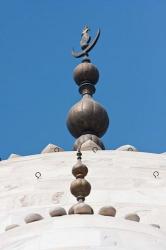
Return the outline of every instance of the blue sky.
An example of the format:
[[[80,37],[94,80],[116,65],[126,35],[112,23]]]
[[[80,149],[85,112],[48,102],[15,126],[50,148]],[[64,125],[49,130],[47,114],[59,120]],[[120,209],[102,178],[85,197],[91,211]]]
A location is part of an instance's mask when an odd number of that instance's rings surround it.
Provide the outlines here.
[[[89,24],[92,38],[99,26],[101,30],[101,36],[96,46],[90,54],[91,61],[98,66],[100,73],[100,78],[94,98],[106,108],[110,118],[110,127],[102,139],[107,149],[113,149],[125,144],[134,145],[139,151],[154,152],[158,153],[166,151],[166,27],[166,0],[93,0],[89,1],[59,0],[27,0],[1,0],[0,5],[0,112],[1,116],[0,123],[0,158],[5,159],[12,153],[23,155],[38,154],[49,143],[53,143],[62,147],[66,150],[71,150],[74,140],[66,128],[66,120],[67,112],[73,104],[80,100],[77,86],[74,82],[72,76],[73,69],[82,60],[71,57],[71,48],[79,49],[80,34],[84,24]]]

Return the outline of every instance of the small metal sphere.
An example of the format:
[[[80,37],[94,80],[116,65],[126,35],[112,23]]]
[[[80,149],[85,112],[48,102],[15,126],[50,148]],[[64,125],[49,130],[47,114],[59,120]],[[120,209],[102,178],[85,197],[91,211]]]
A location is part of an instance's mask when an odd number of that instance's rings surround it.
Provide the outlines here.
[[[71,183],[70,190],[73,195],[78,198],[81,197],[79,198],[85,197],[89,195],[91,189],[91,185],[90,184],[87,180],[79,178],[75,180]]]
[[[94,214],[94,212],[92,208],[88,205],[83,202],[78,203],[77,205],[75,205],[73,209],[74,209],[74,214]]]
[[[73,166],[72,170],[72,174],[77,178],[83,178],[87,175],[88,171],[88,170],[87,166],[82,163],[81,160],[78,160],[76,164]]]
[[[94,142],[96,144],[102,149],[104,150],[105,149],[104,145],[101,140],[101,139],[96,136],[97,135],[90,134],[86,134],[81,136],[75,141],[73,148],[75,150],[79,150],[77,149],[82,147],[80,146],[85,143],[85,142],[90,140]]]
[[[25,220],[26,223],[29,223],[37,221],[44,219],[43,218],[40,214],[34,213],[27,215],[24,220]]]
[[[116,209],[114,207],[108,206],[104,206],[106,207],[102,207],[99,211],[99,214],[105,216],[110,216],[115,217],[116,213]]]
[[[16,227],[20,227],[19,226],[18,224],[12,224],[8,226],[5,228],[5,231],[7,231],[12,229]]]
[[[52,208],[49,212],[50,216],[53,217],[61,216],[66,215],[66,212],[64,208],[62,207],[54,207],[56,208]]]
[[[86,61],[76,66],[75,70],[74,68],[73,77],[74,79],[77,84],[77,85],[81,85],[83,83],[90,83],[95,85],[98,81],[99,77],[99,72],[95,65],[93,65],[93,64]]]
[[[67,126],[71,134],[76,138],[80,137],[81,135],[88,134],[96,135],[98,137],[102,137],[105,133],[107,129],[109,124],[109,120],[108,115],[105,109],[99,103],[95,101],[88,95],[84,95],[82,99],[71,108],[68,114],[67,122]]]
[[[140,217],[136,214],[132,213],[134,214],[129,214],[125,216],[125,219],[134,221],[139,222],[140,221]]]

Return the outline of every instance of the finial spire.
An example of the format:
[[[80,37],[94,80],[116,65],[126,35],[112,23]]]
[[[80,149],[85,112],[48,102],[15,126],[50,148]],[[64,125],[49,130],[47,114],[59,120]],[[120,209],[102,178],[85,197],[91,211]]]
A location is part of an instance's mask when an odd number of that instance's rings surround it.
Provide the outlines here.
[[[95,85],[97,84],[99,77],[99,72],[96,66],[91,63],[88,57],[88,53],[95,45],[100,35],[100,30],[99,28],[95,38],[91,43],[91,38],[89,34],[89,29],[87,25],[83,28],[80,44],[82,51],[78,52],[72,51],[73,56],[78,58],[79,57],[83,57],[82,63],[81,63],[74,69],[73,76],[76,83],[79,87],[79,91],[82,96],[81,101],[74,105],[70,110],[68,114],[67,122],[67,126],[71,134],[77,139],[74,146],[74,151],[79,149],[84,150],[88,150],[92,149],[96,147],[100,149],[105,149],[100,139],[105,133],[107,129],[109,124],[109,120],[108,115],[105,109],[98,102],[94,101],[92,97],[95,92]]]
[[[70,186],[70,190],[72,194],[73,195],[75,196],[78,202],[79,203],[77,203],[69,209],[69,214],[93,214],[93,209],[88,205],[84,203],[85,197],[89,195],[91,190],[91,186],[89,182],[84,178],[87,174],[88,173],[88,169],[87,166],[82,163],[81,158],[82,154],[80,150],[80,148],[77,153],[77,163],[73,166],[72,171],[72,173],[75,177],[77,179],[73,181]]]

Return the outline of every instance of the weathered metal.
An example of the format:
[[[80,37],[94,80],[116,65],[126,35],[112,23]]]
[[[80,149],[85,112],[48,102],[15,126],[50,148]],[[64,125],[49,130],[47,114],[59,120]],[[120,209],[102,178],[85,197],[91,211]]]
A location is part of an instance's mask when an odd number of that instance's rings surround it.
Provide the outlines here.
[[[99,72],[96,66],[91,63],[88,57],[88,53],[95,45],[100,35],[100,28],[98,31],[94,39],[90,44],[91,38],[89,34],[89,29],[86,25],[83,30],[80,43],[82,50],[81,52],[77,52],[73,51],[72,53],[74,57],[80,57],[84,56],[82,62],[75,68],[73,73],[73,77],[76,83],[79,87],[79,91],[83,98],[71,108],[68,114],[67,121],[67,126],[70,132],[74,137],[78,139],[79,137],[84,136],[83,143],[77,139],[77,143],[73,146],[75,150],[78,150],[84,142],[83,150],[91,150],[93,146],[98,148],[96,149],[104,149],[104,146],[99,138],[104,135],[109,125],[109,118],[107,113],[105,109],[98,102],[94,101],[92,97],[95,92],[95,86],[99,79]],[[86,145],[84,144],[89,140],[91,140]]]
[[[73,72],[73,77],[78,86],[79,86],[84,83],[90,83],[94,85],[98,82],[99,78],[99,72],[97,68],[94,64],[88,62],[84,62],[78,65],[77,65]]]
[[[98,137],[102,137],[105,133],[107,129],[109,124],[109,120],[108,115],[104,108],[97,102],[92,99],[90,95],[84,95],[82,99],[71,108],[68,114],[67,122],[67,126],[71,134],[76,138],[80,137],[81,135],[90,134],[95,135]]]
[[[99,38],[100,34],[100,30],[99,28],[94,39],[89,45],[89,43],[91,39],[91,38],[88,33],[90,29],[86,26],[83,28],[80,44],[82,49],[82,51],[78,52],[74,51],[73,49],[72,51],[72,55],[77,58],[84,56],[88,56],[88,51],[89,53],[96,44]]]
[[[84,134],[86,135],[81,135],[75,142],[73,148],[74,150],[78,150],[77,149],[82,147],[82,145],[88,141],[91,141],[95,143],[98,147],[98,148],[103,150],[105,149],[104,145],[101,140],[100,138],[95,135],[91,134]],[[94,146],[92,149],[93,151]]]
[[[88,205],[84,203],[85,197],[89,195],[91,190],[91,186],[89,182],[84,178],[87,174],[88,173],[88,169],[87,166],[82,163],[81,158],[82,154],[80,150],[78,150],[77,155],[77,163],[73,166],[72,170],[72,174],[74,175],[76,179],[73,181],[72,182],[70,186],[70,190],[73,196],[75,196],[78,202],[78,203],[73,206],[70,208],[68,213],[71,214],[93,214],[93,209]]]

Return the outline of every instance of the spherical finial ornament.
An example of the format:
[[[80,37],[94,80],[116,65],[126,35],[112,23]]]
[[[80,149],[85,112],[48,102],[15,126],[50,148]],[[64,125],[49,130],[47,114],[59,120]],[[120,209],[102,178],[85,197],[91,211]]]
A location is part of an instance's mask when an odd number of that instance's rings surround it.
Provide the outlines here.
[[[78,202],[80,203],[75,204],[69,209],[68,213],[69,215],[78,214],[94,214],[94,212],[92,208],[87,204],[83,202]]]
[[[71,183],[70,189],[71,193],[76,197],[77,197],[77,200],[82,199],[90,194],[91,187],[90,183],[86,180],[81,178],[79,178],[75,180]]]
[[[56,208],[52,208],[49,212],[50,216],[53,217],[62,216],[67,214],[64,208],[62,207],[54,207]]]
[[[132,213],[125,216],[126,221],[127,220],[130,220],[138,222],[140,221],[140,217],[136,214],[134,213]]]
[[[75,70],[74,68],[73,77],[78,86],[79,86],[84,83],[90,83],[94,85],[98,82],[99,76],[99,72],[96,66],[86,61],[76,66]]]
[[[102,207],[99,211],[99,214],[105,216],[110,216],[115,217],[116,213],[116,209],[114,207],[108,206],[104,206],[106,207]]]
[[[87,169],[86,165],[85,165],[80,161],[82,160],[78,160],[76,164],[73,166],[72,170],[72,174],[77,178],[83,178],[87,175],[88,171],[88,167]]]
[[[32,213],[32,214],[27,215],[24,220],[25,220],[26,223],[31,223],[37,221],[44,219],[43,218],[41,215],[36,213]]]
[[[74,214],[94,214],[94,212],[92,208],[87,204],[83,202],[79,202],[81,203],[76,204],[73,209],[74,209]]]
[[[91,96],[83,96],[83,98],[71,108],[68,114],[67,122],[67,126],[71,134],[76,138],[77,138],[83,135],[88,134],[96,135],[98,137],[102,137],[105,133],[109,125],[109,120],[108,115],[104,107],[97,102],[92,99]]]

